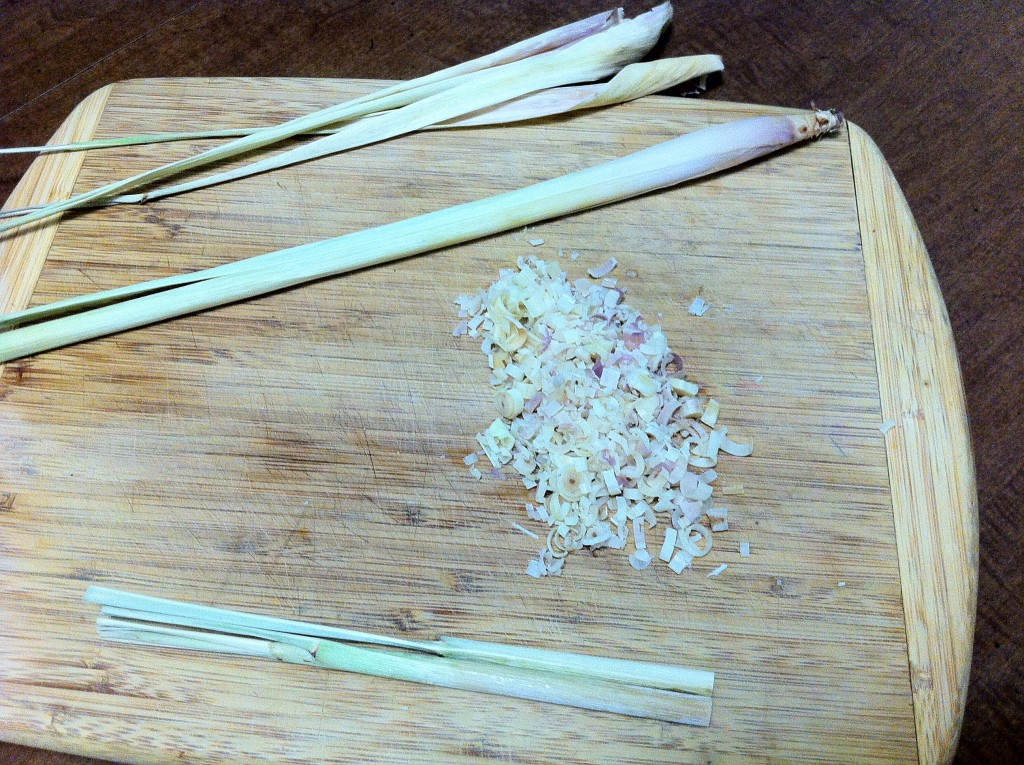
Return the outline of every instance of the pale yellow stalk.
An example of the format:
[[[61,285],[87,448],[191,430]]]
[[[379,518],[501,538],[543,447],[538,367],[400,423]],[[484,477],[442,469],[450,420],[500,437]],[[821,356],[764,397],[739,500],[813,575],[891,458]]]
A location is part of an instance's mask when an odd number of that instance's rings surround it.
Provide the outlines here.
[[[250,258],[203,271],[153,281],[83,297],[10,315],[0,322],[0,326],[16,326],[52,315],[58,317],[0,333],[0,362],[293,286],[298,284],[426,252],[566,214],[603,205],[727,169],[829,131],[840,123],[834,113],[820,112],[784,116],[758,117],[712,126],[602,164],[518,190],[336,238]]]

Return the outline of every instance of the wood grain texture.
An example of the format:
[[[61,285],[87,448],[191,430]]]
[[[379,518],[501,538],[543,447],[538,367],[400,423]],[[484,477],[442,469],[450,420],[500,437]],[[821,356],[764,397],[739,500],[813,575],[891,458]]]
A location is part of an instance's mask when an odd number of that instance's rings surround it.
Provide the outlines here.
[[[980,490],[981,548],[978,621],[966,715],[956,763],[1018,762],[1024,759],[1024,673],[1024,573],[1019,542],[1024,529],[1024,410],[1019,405],[1024,364],[1024,258],[1020,257],[1024,214],[1019,187],[1024,167],[1019,124],[1024,85],[1017,71],[1024,21],[1015,4],[917,0],[854,4],[833,0],[786,4],[749,0],[697,0],[676,4],[676,21],[663,43],[662,56],[715,51],[726,56],[726,77],[704,98],[747,102],[837,106],[874,136],[898,178],[923,233],[948,309],[963,369]],[[515,1],[439,0],[387,3],[226,2],[157,0],[143,5],[116,0],[82,3],[65,0],[0,0],[0,74],[5,86],[0,98],[0,145],[43,144],[77,104],[97,88],[125,78],[206,75],[411,78],[607,7],[599,0]],[[0,744],[0,763],[24,765],[83,765],[94,760]],[[0,200],[8,195],[28,167],[29,156],[0,160]],[[646,3],[629,1],[629,12],[644,10]]]
[[[978,556],[977,491],[962,385],[946,309],[920,233],[899,186],[874,142],[857,125],[849,124],[849,130],[881,396],[883,416],[893,424],[886,437],[902,581],[919,748],[922,762],[949,762],[955,754],[968,684],[976,605]]]
[[[9,510],[4,514],[6,632],[0,709],[13,740],[121,759],[168,762],[183,751],[194,761],[478,761],[503,755],[527,761],[741,761],[816,762],[823,750],[836,762],[913,762],[917,755],[898,562],[849,144],[843,135],[707,181],[445,251],[7,365],[0,419]],[[491,416],[485,366],[474,347],[451,336],[453,295],[486,285],[538,236],[547,240],[546,257],[574,247],[583,253],[576,271],[617,256],[633,304],[663,320],[671,343],[685,352],[695,377],[720,396],[733,431],[758,440],[758,455],[723,466],[723,474],[748,488],[734,503],[738,529],[705,567],[730,562],[729,577],[636,575],[622,555],[576,556],[562,579],[534,583],[521,573],[534,543],[509,525],[522,517],[523,492],[510,482],[473,482],[459,459]],[[587,165],[716,121],[767,111],[762,108],[654,99],[600,114],[502,130],[416,136],[153,205],[96,211],[61,223],[33,299],[39,303],[95,288],[217,263],[435,209]],[[608,652],[709,667],[718,673],[715,716],[708,731],[655,725],[295,668],[120,647],[98,642],[80,592],[95,581],[168,596],[420,636],[454,634],[567,648],[601,644]],[[117,84],[111,91],[97,136],[191,124],[260,123],[331,102],[370,85],[324,81],[141,81]],[[115,150],[87,158],[77,183],[81,189],[196,149],[179,145]],[[699,289],[718,309],[701,320],[679,309]],[[739,540],[751,540],[753,557],[738,558]]]
[[[0,311],[9,312],[24,309],[28,304],[60,219],[55,219],[14,232],[12,236],[0,238]],[[83,153],[45,155],[35,161],[5,203],[3,209],[30,206],[69,197],[85,157]],[[102,88],[83,101],[68,117],[51,139],[51,143],[63,143],[91,139],[104,109],[110,89]]]

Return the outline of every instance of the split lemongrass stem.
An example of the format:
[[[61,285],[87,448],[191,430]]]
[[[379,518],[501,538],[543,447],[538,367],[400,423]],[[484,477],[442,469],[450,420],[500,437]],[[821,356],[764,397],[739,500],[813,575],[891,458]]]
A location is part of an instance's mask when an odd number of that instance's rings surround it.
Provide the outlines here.
[[[0,147],[0,155],[7,154],[35,153],[40,155],[116,148],[193,140],[200,140],[245,137],[263,128],[232,128],[182,132],[165,132],[97,139],[69,143],[19,147]]]
[[[88,589],[84,600],[101,606],[101,612],[106,616],[246,635],[251,637],[277,639],[284,633],[311,638],[323,638],[398,648],[460,659],[481,661],[542,671],[579,675],[604,680],[701,695],[711,695],[715,676],[710,672],[655,663],[603,657],[528,647],[517,647],[480,641],[446,638],[436,641],[414,641],[352,630],[169,600],[94,586]]]
[[[318,279],[427,252],[541,221],[615,202],[727,169],[833,130],[840,122],[833,112],[811,112],[802,114],[750,118],[709,127],[596,166],[510,192],[328,240],[245,259],[194,273],[118,289],[119,302],[95,308],[89,306],[111,299],[109,291],[77,299],[82,311],[0,333],[0,362],[252,297]],[[4,324],[24,323],[43,307],[13,314]]]
[[[443,91],[479,71],[566,48],[617,25],[623,17],[620,10],[591,17],[539,35],[480,58],[412,80],[400,82],[375,92],[257,131],[201,153],[71,197],[31,212],[19,218],[0,223],[0,232],[51,217],[67,210],[86,206],[96,201],[122,194],[181,172],[192,170],[279,142],[312,130],[335,126],[345,121],[404,106]]]
[[[468,691],[518,698],[682,724],[705,726],[710,724],[712,701],[710,697],[610,682],[570,675],[560,675],[516,667],[416,654],[405,654],[385,649],[361,647],[322,639],[293,642],[243,637],[101,617],[97,622],[97,632],[105,639],[123,643],[274,659],[283,662]]]
[[[141,596],[93,587],[86,598],[91,602],[111,602],[140,604],[172,612],[168,614],[105,605],[96,627],[103,638],[122,642],[251,656],[473,691],[496,694],[681,723],[709,725],[711,708],[710,685],[705,695],[610,679],[586,670],[586,662],[597,658],[528,648],[536,654],[562,656],[570,670],[561,669],[557,662],[516,665],[488,659],[489,653],[511,648],[473,641],[463,641],[475,656],[439,656],[429,650],[434,646],[452,647],[444,641],[422,643],[428,652],[407,652],[378,647],[363,647],[315,636],[254,627],[253,621],[266,625],[294,624],[305,633],[337,629]],[[189,613],[205,614],[203,618],[190,618]],[[609,659],[610,663],[643,664]]]

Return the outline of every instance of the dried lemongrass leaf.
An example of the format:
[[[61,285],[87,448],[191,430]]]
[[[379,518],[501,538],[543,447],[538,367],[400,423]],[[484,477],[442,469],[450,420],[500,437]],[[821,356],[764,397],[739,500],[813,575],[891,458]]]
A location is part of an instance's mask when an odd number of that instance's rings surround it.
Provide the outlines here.
[[[621,9],[596,15],[525,40],[485,56],[413,80],[400,82],[369,94],[257,131],[201,153],[71,197],[32,211],[21,217],[0,224],[0,233],[25,224],[51,217],[64,211],[88,206],[171,176],[258,149],[304,133],[391,109],[398,108],[444,91],[487,69],[566,50],[579,42],[616,27],[622,20]],[[662,15],[671,14],[670,9],[661,11]]]

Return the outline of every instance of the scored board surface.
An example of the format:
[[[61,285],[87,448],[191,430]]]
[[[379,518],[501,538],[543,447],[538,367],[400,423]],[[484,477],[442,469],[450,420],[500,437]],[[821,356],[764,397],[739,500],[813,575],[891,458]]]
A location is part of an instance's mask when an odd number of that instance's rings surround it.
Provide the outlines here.
[[[461,762],[915,762],[919,754],[876,355],[850,149],[845,132],[734,172],[500,236],[7,364],[0,393],[0,595],[0,719],[9,740],[134,761]],[[575,278],[614,255],[628,301],[663,329],[694,380],[722,402],[722,420],[736,437],[755,441],[754,456],[722,460],[719,485],[744,484],[745,493],[728,497],[731,528],[693,571],[676,576],[662,564],[637,573],[620,550],[571,556],[562,577],[535,581],[523,573],[539,543],[515,530],[528,494],[511,479],[474,481],[461,461],[495,414],[479,343],[453,336],[455,296],[485,287],[521,254],[556,259]],[[762,107],[656,98],[593,114],[514,127],[425,133],[145,206],[106,209],[65,217],[58,226],[31,299],[33,304],[212,265],[388,222],[539,181],[723,120],[773,111]],[[701,729],[251,660],[105,644],[94,636],[95,611],[80,598],[92,582],[167,597],[420,638],[451,635],[682,664],[716,671],[712,725]],[[268,124],[372,89],[367,82],[282,80],[144,80],[115,84],[106,95],[95,137],[167,130]],[[84,159],[74,188],[79,191],[194,152],[206,144],[194,142],[94,152]],[[715,307],[700,319],[685,310],[698,292]],[[739,541],[751,542],[751,558],[739,558]],[[705,575],[722,562],[730,567],[716,579]]]

